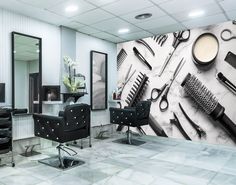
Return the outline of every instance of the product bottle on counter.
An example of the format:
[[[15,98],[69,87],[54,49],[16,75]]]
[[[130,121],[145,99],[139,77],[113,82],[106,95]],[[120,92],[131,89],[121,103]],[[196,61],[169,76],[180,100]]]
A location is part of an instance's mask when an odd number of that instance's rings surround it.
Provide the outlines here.
[[[116,100],[116,94],[115,90],[113,90],[112,97],[113,100]]]

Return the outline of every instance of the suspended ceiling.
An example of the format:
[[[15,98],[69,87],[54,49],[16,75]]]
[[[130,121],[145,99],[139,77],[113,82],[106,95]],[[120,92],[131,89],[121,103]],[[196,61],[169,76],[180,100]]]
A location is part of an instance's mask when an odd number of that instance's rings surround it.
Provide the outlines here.
[[[179,30],[204,26],[236,19],[236,0],[0,0],[0,7],[18,13],[56,25],[61,25],[69,27],[83,33],[116,43],[127,41]],[[153,13],[152,17],[145,20],[138,20],[134,18],[137,15],[144,13]],[[204,15],[193,18],[188,15],[193,11],[200,11],[204,11]],[[69,5],[77,6],[78,10],[71,12],[66,12],[65,10]],[[129,29],[129,33],[123,34],[118,33],[118,30],[124,28]]]

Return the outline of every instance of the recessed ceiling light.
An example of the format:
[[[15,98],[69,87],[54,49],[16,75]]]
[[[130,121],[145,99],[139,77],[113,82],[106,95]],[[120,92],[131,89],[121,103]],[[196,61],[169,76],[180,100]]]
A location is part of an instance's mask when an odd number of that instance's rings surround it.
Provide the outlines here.
[[[65,10],[67,12],[74,12],[78,10],[78,6],[74,5],[70,5],[66,7]]]
[[[196,10],[198,11],[193,11],[189,13],[189,17],[193,18],[198,17],[200,17],[204,15],[206,13],[202,10]]]
[[[118,32],[120,34],[124,34],[129,32],[130,30],[127,28],[121,28],[123,29],[119,29]]]
[[[153,15],[150,13],[143,13],[145,14],[140,14],[134,17],[136,18],[134,19],[143,20],[151,17]]]

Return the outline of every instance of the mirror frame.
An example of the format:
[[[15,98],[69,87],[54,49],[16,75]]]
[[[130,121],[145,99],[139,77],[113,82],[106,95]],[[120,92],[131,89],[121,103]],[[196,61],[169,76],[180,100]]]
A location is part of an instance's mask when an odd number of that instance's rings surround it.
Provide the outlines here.
[[[13,31],[11,34],[12,52],[11,50],[12,56],[12,108],[14,109],[18,107],[15,107],[15,72],[15,66],[14,62],[15,58],[14,53],[15,44],[14,39],[14,35],[18,35],[28,37],[39,40],[39,51],[40,49],[39,56],[39,113],[42,113],[42,38],[34,36],[21,33]]]
[[[91,110],[95,111],[98,110],[106,110],[108,105],[107,99],[108,83],[108,54],[106,53],[101,52],[93,50],[91,50],[90,53],[90,96]],[[106,77],[105,82],[105,101],[104,108],[93,108],[93,70],[94,72],[93,67],[93,54],[96,53],[106,56],[105,57],[105,79]]]

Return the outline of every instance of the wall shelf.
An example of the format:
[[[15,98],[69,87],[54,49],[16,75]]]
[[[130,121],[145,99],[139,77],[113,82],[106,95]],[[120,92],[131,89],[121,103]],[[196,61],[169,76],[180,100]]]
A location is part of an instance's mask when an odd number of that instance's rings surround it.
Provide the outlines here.
[[[56,105],[63,104],[63,102],[61,101],[43,101],[42,103],[46,105]]]
[[[79,92],[77,93],[61,93],[63,96],[63,102],[65,102],[70,98],[74,98],[74,102],[77,102],[78,99],[83,96],[89,93]]]

